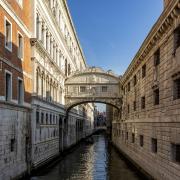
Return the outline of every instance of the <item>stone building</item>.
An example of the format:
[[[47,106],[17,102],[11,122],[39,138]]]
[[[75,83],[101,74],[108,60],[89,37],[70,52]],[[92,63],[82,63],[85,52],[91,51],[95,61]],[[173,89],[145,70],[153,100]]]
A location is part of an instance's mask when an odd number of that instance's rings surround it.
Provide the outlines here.
[[[31,30],[31,14],[28,13],[31,12],[32,5],[30,0],[23,1],[21,0],[0,0],[0,20],[1,24],[0,29],[0,39],[1,43],[0,54],[0,179],[8,179],[20,176],[26,172],[28,168],[28,164],[30,143],[30,115],[32,84],[31,54],[30,44]]]
[[[32,50],[32,68],[33,70],[32,75],[33,79],[32,106],[32,119],[31,123],[32,127],[32,168],[36,168],[59,155],[59,153],[72,145],[89,133],[88,124],[91,120],[90,118],[94,116],[90,113],[93,107],[91,104],[82,105],[70,111],[68,119],[65,119],[66,114],[65,107],[65,92],[66,90],[64,84],[66,78],[76,71],[80,71],[86,68],[86,64],[84,56],[73,25],[66,1],[64,0],[33,0],[33,26],[31,42]],[[90,126],[91,132],[93,127]]]
[[[68,8],[67,4],[65,0],[0,0],[1,23],[0,30],[1,43],[0,56],[0,124],[0,179],[6,180],[19,177],[35,168],[40,166],[59,155],[63,151],[70,147],[86,136],[91,134],[93,130],[93,104],[88,103],[71,109],[68,118],[65,119],[66,114],[65,103],[65,87],[64,83],[66,78],[76,71],[80,71],[86,68],[86,63]]]
[[[180,0],[164,0],[164,10],[146,38],[124,75],[122,77],[123,95],[123,103],[122,110],[113,123],[113,142],[118,148],[138,166],[155,179],[166,179],[171,180],[180,179],[180,12]]]

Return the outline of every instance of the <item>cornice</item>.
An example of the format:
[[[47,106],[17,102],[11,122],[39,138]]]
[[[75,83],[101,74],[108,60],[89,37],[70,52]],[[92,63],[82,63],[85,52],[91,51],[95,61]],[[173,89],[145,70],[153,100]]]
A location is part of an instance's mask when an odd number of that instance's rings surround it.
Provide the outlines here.
[[[78,38],[74,25],[71,17],[71,14],[68,7],[67,2],[66,0],[63,0],[64,6],[67,13],[67,15],[70,21],[70,24],[71,26],[75,37],[79,48],[81,53],[81,55],[83,59],[85,65],[87,68],[87,65],[83,51]]]
[[[174,20],[179,16],[180,12],[180,0],[172,0],[170,4],[166,7],[157,21],[154,25],[146,38],[142,44],[139,50],[133,59],[131,63],[128,68],[124,74],[122,78],[122,83],[123,83],[130,77],[133,72],[145,59],[145,58],[166,32],[168,31],[169,27],[172,27],[173,25]]]

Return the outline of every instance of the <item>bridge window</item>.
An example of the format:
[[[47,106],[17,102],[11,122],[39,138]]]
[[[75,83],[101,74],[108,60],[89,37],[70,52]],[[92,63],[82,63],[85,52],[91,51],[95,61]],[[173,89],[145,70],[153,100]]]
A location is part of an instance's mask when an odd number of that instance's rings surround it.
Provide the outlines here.
[[[180,99],[180,78],[175,80],[174,81],[174,99]]]
[[[84,86],[80,86],[80,92],[85,92],[86,91],[86,87]]]
[[[143,135],[140,135],[140,146],[143,147],[144,143],[144,139]]]
[[[145,109],[145,96],[141,97],[141,108],[144,109]]]
[[[175,163],[176,162],[180,163],[180,144],[172,144],[171,147],[172,155],[172,159]]]
[[[107,86],[102,86],[102,92],[107,92]]]
[[[157,139],[153,138],[151,139],[152,147],[152,151],[153,153],[157,153]]]
[[[146,65],[145,63],[142,67],[142,77],[143,79],[146,75]]]

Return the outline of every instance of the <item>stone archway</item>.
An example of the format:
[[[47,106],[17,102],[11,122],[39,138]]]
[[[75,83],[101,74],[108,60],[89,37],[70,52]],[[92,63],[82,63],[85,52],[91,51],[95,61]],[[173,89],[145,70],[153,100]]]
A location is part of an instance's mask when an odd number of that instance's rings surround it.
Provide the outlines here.
[[[70,76],[65,80],[65,101],[67,112],[73,107],[80,104],[92,102],[98,102],[112,105],[118,109],[120,109],[122,103],[121,82],[121,78],[117,76],[110,71],[103,71],[101,68],[91,67],[80,72],[80,71],[76,72]]]

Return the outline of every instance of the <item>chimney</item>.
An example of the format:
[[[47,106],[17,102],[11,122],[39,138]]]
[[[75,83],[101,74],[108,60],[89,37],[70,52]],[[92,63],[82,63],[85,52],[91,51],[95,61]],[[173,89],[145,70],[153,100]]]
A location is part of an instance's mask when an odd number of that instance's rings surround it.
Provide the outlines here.
[[[171,0],[164,0],[164,9],[167,7]]]

